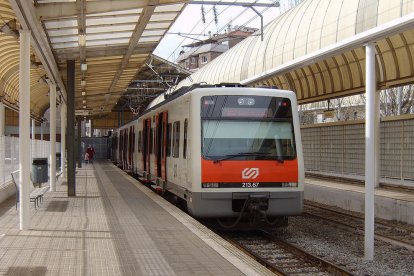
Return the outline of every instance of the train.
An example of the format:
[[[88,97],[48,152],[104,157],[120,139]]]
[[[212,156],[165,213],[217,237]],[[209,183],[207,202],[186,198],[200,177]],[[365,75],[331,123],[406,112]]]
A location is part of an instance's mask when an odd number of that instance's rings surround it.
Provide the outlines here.
[[[171,196],[183,202],[189,213],[196,218],[217,220],[221,226],[228,228],[243,224],[256,225],[281,225],[290,216],[302,214],[303,206],[304,180],[304,167],[297,102],[295,92],[277,89],[244,87],[236,84],[219,85],[195,85],[184,88],[168,96],[162,95],[159,100],[154,100],[139,117],[114,130],[112,140],[112,160],[120,167],[147,183],[158,192]]]

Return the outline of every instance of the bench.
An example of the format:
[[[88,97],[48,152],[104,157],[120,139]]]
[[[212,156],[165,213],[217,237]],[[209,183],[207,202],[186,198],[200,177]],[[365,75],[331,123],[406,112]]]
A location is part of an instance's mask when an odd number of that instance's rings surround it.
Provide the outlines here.
[[[30,186],[30,202],[34,202],[36,209],[39,205],[40,204],[38,203],[43,201],[43,196],[47,191],[49,188],[48,186],[37,188],[34,187],[32,182],[30,180],[31,185]],[[11,173],[13,183],[14,183],[16,190],[16,211],[17,209],[17,205],[19,201],[20,185],[20,171],[18,170]]]

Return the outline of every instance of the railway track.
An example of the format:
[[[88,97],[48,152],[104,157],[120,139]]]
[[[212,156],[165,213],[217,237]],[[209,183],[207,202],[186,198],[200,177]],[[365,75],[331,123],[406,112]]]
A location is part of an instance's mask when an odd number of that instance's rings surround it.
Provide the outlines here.
[[[243,233],[237,232],[229,232],[221,235],[229,241],[249,254],[272,271],[279,275],[353,275],[352,273],[344,269],[307,252],[294,245],[288,243],[275,237],[269,233],[264,231],[256,231]]]
[[[304,214],[305,216],[317,218],[328,222],[333,225],[362,235],[364,232],[364,219],[363,214],[358,214],[353,212],[341,211],[324,205],[307,202],[305,203]],[[414,227],[411,226],[379,219],[376,219],[375,224],[375,238],[382,241],[406,248],[410,250],[414,251]]]

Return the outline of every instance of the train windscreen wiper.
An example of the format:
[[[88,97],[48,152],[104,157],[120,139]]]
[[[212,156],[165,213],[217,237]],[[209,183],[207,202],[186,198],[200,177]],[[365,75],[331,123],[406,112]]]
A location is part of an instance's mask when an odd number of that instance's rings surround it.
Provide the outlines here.
[[[230,159],[243,156],[266,156],[270,154],[271,153],[255,152],[240,152],[242,153],[227,155],[221,158],[213,160],[213,163],[219,163],[221,161]]]

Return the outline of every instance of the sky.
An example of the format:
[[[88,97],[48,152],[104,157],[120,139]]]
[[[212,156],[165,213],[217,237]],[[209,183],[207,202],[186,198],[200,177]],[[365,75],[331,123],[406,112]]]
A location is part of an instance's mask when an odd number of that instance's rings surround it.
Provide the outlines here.
[[[196,41],[208,38],[210,30],[212,34],[223,33],[226,28],[230,23],[233,26],[245,26],[260,29],[260,19],[252,9],[243,7],[229,6],[216,6],[216,11],[218,20],[217,25],[214,20],[213,5],[204,5],[205,17],[206,24],[202,22],[202,18],[201,5],[188,4],[184,10],[162,40],[156,49],[154,54],[173,62],[178,58],[178,53],[182,50],[182,46]],[[263,14],[264,24],[265,25],[277,17],[283,12],[287,10],[290,6],[290,1],[286,0],[280,0],[280,8],[271,8],[257,7],[256,9]],[[261,0],[256,2],[270,3],[274,1],[266,0]],[[237,2],[244,2],[247,0],[237,0]],[[183,37],[184,33],[186,37]]]

